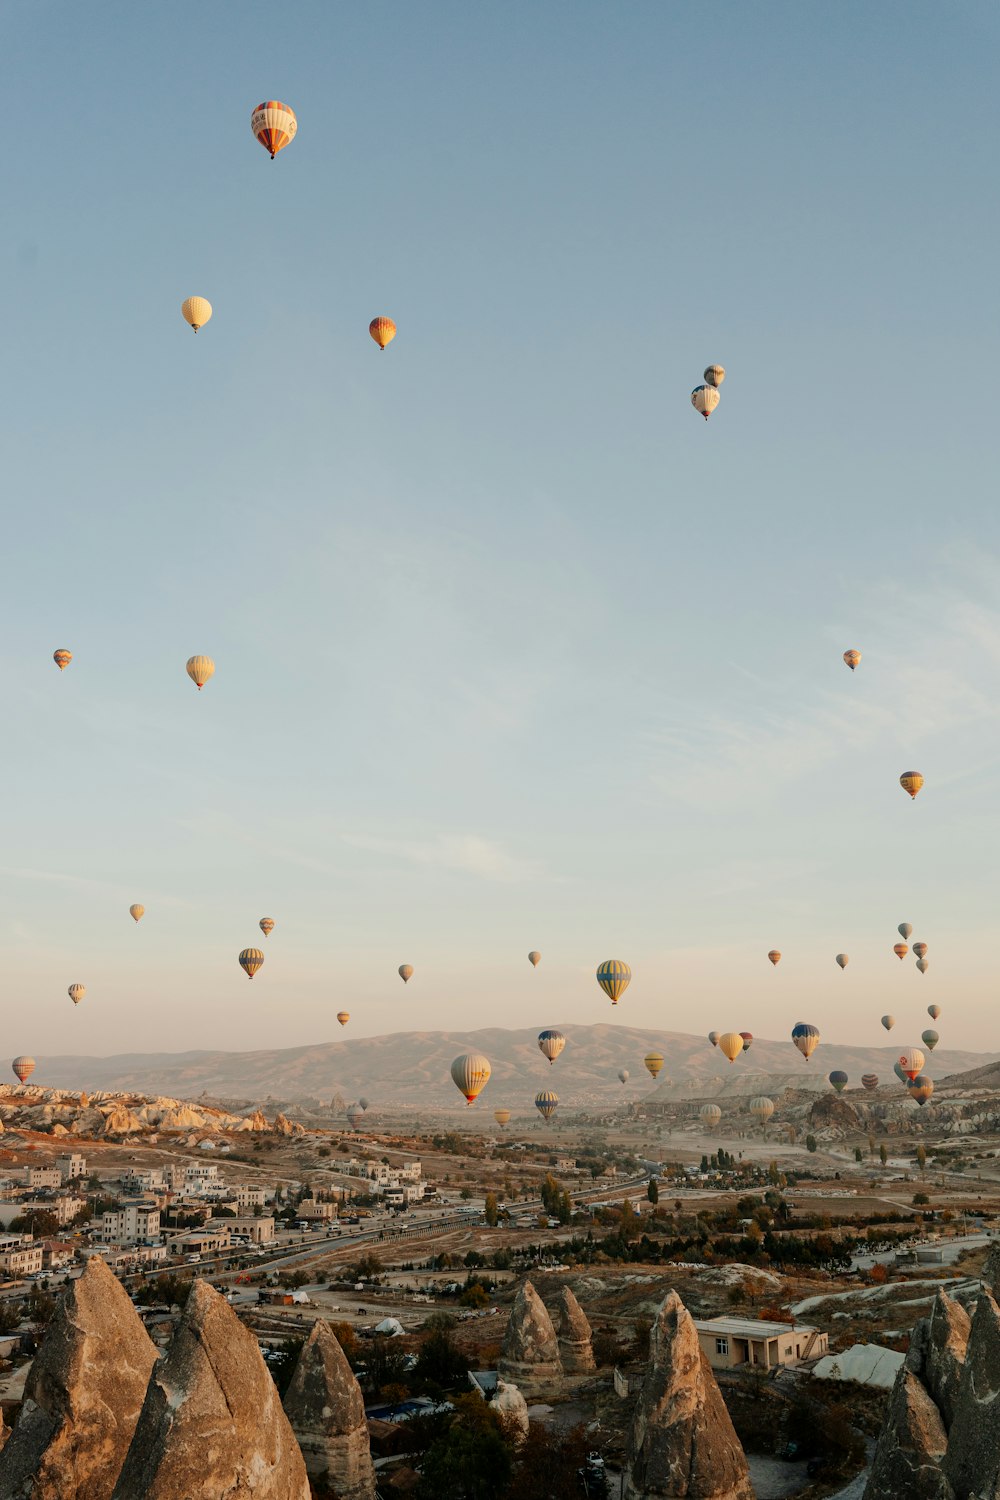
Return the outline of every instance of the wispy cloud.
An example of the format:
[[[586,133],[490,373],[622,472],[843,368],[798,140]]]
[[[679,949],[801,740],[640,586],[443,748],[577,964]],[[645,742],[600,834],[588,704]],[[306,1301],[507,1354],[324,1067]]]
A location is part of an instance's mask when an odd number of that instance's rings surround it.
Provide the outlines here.
[[[355,848],[383,855],[390,859],[432,868],[452,870],[506,883],[511,883],[536,877],[539,873],[537,867],[508,853],[495,841],[471,834],[457,835],[440,834],[428,840],[399,840],[361,834],[343,834],[344,841]]]

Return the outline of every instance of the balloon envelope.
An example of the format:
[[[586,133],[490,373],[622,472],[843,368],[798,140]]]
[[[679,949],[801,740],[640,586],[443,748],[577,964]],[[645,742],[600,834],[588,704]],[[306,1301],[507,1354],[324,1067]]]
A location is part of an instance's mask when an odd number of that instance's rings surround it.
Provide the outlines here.
[[[934,1050],[940,1038],[938,1033],[933,1030],[929,1029],[922,1032],[922,1041],[929,1050]]]
[[[829,1081],[831,1085],[838,1093],[842,1092],[847,1087],[849,1080],[847,1073],[842,1070],[834,1070],[829,1075]]]
[[[200,296],[193,296],[183,301],[181,311],[185,320],[192,328],[196,332],[212,318],[212,306],[208,300]]]
[[[906,1076],[911,1080],[924,1068],[925,1058],[923,1052],[913,1046],[903,1050],[899,1057],[899,1065]]]
[[[129,913],[135,922],[138,923],[144,914],[145,909],[142,904],[136,903],[130,906]]]
[[[405,963],[398,967],[398,972],[404,983],[408,982],[414,971],[412,965]]]
[[[777,966],[782,956],[781,951],[774,949],[769,951],[767,956],[773,965]]]
[[[929,967],[929,960],[925,957],[921,957],[917,959],[916,966],[921,973],[925,973]]]
[[[749,1051],[753,1041],[753,1035],[748,1032],[740,1032],[743,1050],[745,1052]]]
[[[395,323],[388,317],[380,316],[373,319],[368,327],[370,335],[382,351],[395,337],[397,332]]]
[[[613,959],[604,961],[597,969],[596,976],[599,985],[611,999],[615,1006],[631,981],[631,971],[628,964],[621,960]]]
[[[488,1059],[483,1055],[478,1053],[462,1054],[455,1058],[450,1069],[452,1079],[471,1107],[488,1081],[491,1074],[491,1066]]]
[[[246,948],[240,952],[238,962],[251,980],[264,962],[264,954],[256,948]]]
[[[836,956],[835,962],[843,969],[845,969],[849,962],[849,955],[845,953],[839,953]]]
[[[550,1120],[559,1104],[558,1096],[550,1090],[541,1090],[535,1097],[535,1106],[546,1122]]]
[[[765,1123],[774,1112],[775,1106],[772,1100],[766,1096],[757,1096],[752,1099],[749,1107],[751,1113]]]
[[[928,950],[928,944],[921,941],[912,944],[912,951],[917,959],[923,958],[926,954]]]
[[[718,1044],[719,1049],[728,1059],[731,1063],[743,1052],[743,1039],[739,1033],[729,1032],[719,1035]]]
[[[72,654],[68,649],[60,648],[53,653],[53,660],[62,672],[67,667],[72,660]]]
[[[898,925],[898,931],[900,935],[904,940],[908,940],[910,938],[913,929],[911,924],[907,922],[903,922]]]
[[[889,1014],[881,1016],[881,1024],[888,1032],[895,1026],[895,1017]]]
[[[86,994],[86,987],[80,983],[73,983],[68,988],[68,994],[74,1004],[79,1004]]]
[[[849,649],[843,653],[843,660],[853,672],[860,663],[862,657],[862,653],[855,649]]]
[[[494,1118],[496,1122],[501,1128],[505,1128],[511,1117],[511,1110],[503,1108],[499,1108],[494,1111]]]
[[[551,1029],[545,1029],[538,1035],[538,1045],[543,1054],[549,1061],[551,1066],[560,1054],[566,1045],[566,1038],[560,1031]]]
[[[910,1083],[908,1089],[911,1098],[922,1107],[927,1103],[934,1091],[934,1085],[931,1079],[920,1073]]]
[[[273,161],[278,152],[290,143],[297,131],[297,120],[293,110],[279,100],[265,100],[252,111],[251,124],[252,132],[261,145],[269,152]]]
[[[363,1121],[364,1111],[358,1103],[353,1103],[346,1109],[346,1118],[351,1129],[357,1132],[360,1131]]]
[[[908,948],[906,943],[901,942],[894,945],[893,951],[900,961],[905,957],[908,951]]]
[[[708,1033],[708,1039],[713,1047],[718,1045],[720,1034],[717,1030],[713,1030]]]
[[[21,1083],[24,1083],[33,1072],[36,1066],[34,1058],[26,1055],[22,1055],[13,1059],[12,1064],[13,1071]]]
[[[714,1128],[720,1121],[722,1117],[722,1110],[718,1105],[712,1104],[704,1104],[699,1111],[699,1118],[710,1128]]]
[[[187,674],[196,685],[199,691],[214,674],[215,670],[214,662],[206,656],[197,655],[189,658],[186,664]]]
[[[719,392],[714,386],[705,384],[697,387],[691,392],[691,402],[697,412],[703,415],[706,421],[719,404],[720,397]]]
[[[618,1071],[617,1077],[623,1085],[627,1083],[630,1077],[630,1072],[626,1069],[622,1069]]]
[[[336,1018],[339,1024],[343,1027],[350,1021],[350,1013],[343,1011],[339,1011]]]
[[[808,1061],[819,1042],[820,1036],[818,1028],[807,1023],[799,1023],[793,1028],[792,1035],[793,1043],[807,1061]]]
[[[528,955],[528,960],[532,967],[537,967],[541,958],[540,952],[536,950],[532,950]]]
[[[274,920],[268,917],[265,917],[259,920],[259,926],[264,935],[268,937],[273,930],[275,925]]]
[[[714,364],[707,367],[703,373],[703,379],[708,385],[716,388],[720,387],[725,378],[725,371],[724,367],[718,364]]]
[[[893,1070],[899,1080],[904,1084],[908,1083],[908,1079],[899,1060],[897,1059],[893,1066]]]
[[[927,1007],[927,1012],[930,1017],[935,1020],[938,1019],[941,1013],[941,1007],[935,1003]]]
[[[861,1082],[864,1089],[870,1091],[877,1089],[879,1081],[877,1074],[867,1073],[862,1076]]]
[[[644,1058],[644,1065],[651,1076],[655,1079],[662,1070],[664,1063],[664,1059],[661,1053],[655,1052],[649,1052]]]
[[[925,782],[921,773],[914,771],[903,772],[899,779],[900,784],[909,795],[914,800]]]
[[[367,1111],[369,1107],[370,1103],[369,1099],[364,1096],[360,1096],[357,1102],[362,1110]]]

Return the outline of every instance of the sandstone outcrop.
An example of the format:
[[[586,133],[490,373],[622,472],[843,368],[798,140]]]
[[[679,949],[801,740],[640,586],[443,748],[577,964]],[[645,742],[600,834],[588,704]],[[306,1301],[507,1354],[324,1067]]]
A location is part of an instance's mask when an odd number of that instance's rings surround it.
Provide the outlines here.
[[[202,1281],[195,1281],[165,1358],[152,1371],[138,1423],[112,1500],[274,1500],[311,1500],[305,1464],[254,1336],[244,1327],[223,1297]]]
[[[995,1497],[1000,1491],[1000,1309],[990,1292],[983,1290],[978,1300],[970,1329],[966,1356],[955,1402],[954,1416],[948,1432],[948,1449],[944,1463],[944,1471],[957,1495]]]
[[[563,1373],[556,1333],[548,1312],[530,1280],[525,1280],[519,1288],[508,1322],[498,1363],[498,1373],[500,1377],[517,1385],[526,1397],[548,1394],[561,1381]]]
[[[269,1126],[265,1116],[262,1111],[258,1110],[251,1115],[243,1119],[234,1129],[238,1132],[245,1132],[261,1133],[269,1131]]]
[[[317,1321],[304,1345],[284,1399],[284,1409],[300,1447],[309,1476],[322,1482],[342,1500],[374,1500],[375,1482],[363,1394],[337,1339],[327,1322]]]
[[[273,1132],[287,1136],[305,1135],[305,1129],[301,1124],[289,1120],[283,1113],[279,1112],[275,1117],[272,1127]]]
[[[627,1440],[626,1457],[628,1472],[627,1494],[635,1500],[687,1497],[699,1500],[754,1500],[747,1462],[710,1366],[701,1350],[693,1320],[675,1292],[670,1292],[660,1307],[651,1334],[649,1364]]]
[[[125,1290],[103,1261],[95,1256],[69,1290],[54,1315],[26,1382],[23,1407],[13,1434],[0,1451],[0,1494],[7,1500],[110,1500],[138,1421],[156,1352]]]
[[[493,1409],[504,1421],[511,1433],[519,1435],[515,1441],[523,1441],[528,1435],[530,1422],[526,1400],[518,1387],[502,1379],[498,1379],[496,1393],[491,1404]]]
[[[912,1500],[951,1500],[952,1492],[943,1475],[941,1465],[947,1446],[947,1434],[938,1409],[918,1377],[904,1362],[894,1385],[884,1427],[879,1439],[865,1493],[866,1500],[886,1500],[890,1497],[905,1496]]]
[[[591,1373],[596,1368],[592,1347],[592,1331],[588,1320],[574,1294],[568,1286],[562,1286],[557,1300],[558,1322],[558,1347],[564,1371],[569,1374]]]

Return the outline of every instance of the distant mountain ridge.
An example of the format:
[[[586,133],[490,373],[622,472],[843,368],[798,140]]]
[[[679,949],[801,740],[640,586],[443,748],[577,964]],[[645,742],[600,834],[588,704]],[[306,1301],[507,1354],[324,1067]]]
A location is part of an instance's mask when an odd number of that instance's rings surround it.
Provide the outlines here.
[[[200,1050],[181,1053],[129,1053],[106,1057],[38,1055],[34,1083],[65,1088],[122,1090],[194,1100],[201,1094],[230,1099],[330,1100],[336,1095],[349,1100],[364,1094],[383,1107],[464,1107],[450,1080],[449,1066],[458,1053],[480,1050],[489,1058],[494,1072],[482,1099],[497,1105],[533,1097],[538,1088],[549,1087],[569,1106],[610,1104],[656,1093],[677,1097],[778,1092],[788,1086],[826,1088],[828,1072],[836,1068],[846,1071],[854,1088],[867,1071],[890,1083],[899,1046],[861,1047],[823,1042],[807,1064],[789,1042],[755,1038],[751,1050],[731,1064],[701,1036],[626,1026],[560,1024],[568,1043],[552,1067],[539,1052],[535,1028],[402,1032],[279,1049],[238,1052]],[[1000,1062],[1000,1054],[941,1048],[927,1057],[926,1072],[936,1080]],[[656,1086],[644,1068],[643,1057],[652,1050],[665,1055],[664,1072]],[[621,1067],[631,1072],[624,1088],[616,1076]]]

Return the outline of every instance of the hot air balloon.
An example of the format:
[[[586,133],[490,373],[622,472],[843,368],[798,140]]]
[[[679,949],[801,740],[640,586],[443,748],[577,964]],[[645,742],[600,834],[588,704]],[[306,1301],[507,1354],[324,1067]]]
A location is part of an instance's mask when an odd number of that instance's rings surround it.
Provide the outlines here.
[[[186,664],[187,674],[196,685],[199,691],[214,674],[215,670],[215,663],[206,656],[197,655],[189,658]]]
[[[541,959],[541,955],[539,951],[533,949],[528,955],[528,960],[532,967],[537,967]]]
[[[389,317],[379,316],[372,320],[369,326],[369,334],[378,345],[381,352],[395,338],[397,330],[394,322]]]
[[[908,941],[913,932],[912,924],[907,922],[903,922],[898,925],[897,930],[902,938]]]
[[[941,1013],[941,1007],[935,1003],[927,1007],[927,1012],[930,1017],[935,1020],[938,1019]]]
[[[711,1130],[715,1128],[721,1120],[722,1116],[722,1110],[718,1105],[707,1103],[700,1108],[699,1112],[699,1116],[702,1122]]]
[[[346,1118],[349,1125],[353,1131],[360,1132],[362,1127],[364,1112],[358,1103],[353,1103],[346,1109]]]
[[[728,1032],[718,1036],[718,1048],[728,1059],[731,1063],[743,1052],[743,1039],[739,1033]]]
[[[272,160],[294,137],[297,131],[297,121],[293,110],[282,102],[275,100],[267,100],[258,105],[252,113],[251,126],[253,134],[260,143],[270,154]]]
[[[663,1068],[664,1060],[662,1054],[655,1052],[650,1052],[644,1058],[644,1065],[654,1080],[655,1080]]]
[[[404,983],[408,982],[414,971],[412,965],[405,963],[398,967],[398,972]]]
[[[208,300],[200,296],[193,296],[183,301],[181,311],[185,320],[192,328],[196,332],[212,318],[212,306]]]
[[[706,421],[719,403],[720,397],[718,390],[711,385],[700,385],[691,392],[691,401],[696,411],[703,415]]]
[[[909,795],[914,800],[925,782],[922,773],[914,771],[903,772],[899,779],[900,784]]]
[[[775,966],[780,962],[782,955],[780,951],[775,949],[773,949],[768,952],[767,956],[771,963]]]
[[[499,1108],[494,1111],[494,1118],[497,1124],[502,1128],[506,1127],[511,1117],[511,1110],[503,1108]]]
[[[864,1089],[868,1091],[874,1091],[878,1086],[879,1082],[878,1075],[867,1073],[862,1075],[861,1083]]]
[[[64,671],[72,660],[72,654],[68,649],[59,648],[53,654],[53,659],[60,671]]]
[[[909,950],[906,943],[900,943],[894,944],[893,951],[900,961],[904,958]]]
[[[748,1052],[753,1041],[753,1035],[748,1032],[741,1032],[742,1046],[744,1052]]]
[[[24,1055],[13,1058],[12,1068],[20,1083],[25,1083],[27,1079],[34,1071],[36,1064],[34,1058]]]
[[[847,1087],[849,1080],[847,1073],[842,1070],[834,1070],[829,1075],[828,1080],[836,1092],[841,1093]]]
[[[538,1047],[552,1065],[566,1045],[566,1038],[560,1031],[552,1029],[545,1029],[538,1035]]]
[[[342,1027],[346,1026],[350,1019],[350,1013],[343,1011],[338,1011],[336,1018],[338,1022]]]
[[[850,669],[853,672],[860,663],[862,657],[862,653],[855,649],[849,649],[843,653],[843,659]]]
[[[720,1034],[717,1030],[713,1030],[708,1033],[708,1039],[713,1047],[718,1045]]]
[[[792,1035],[793,1043],[803,1056],[807,1062],[820,1041],[819,1029],[812,1025],[800,1022],[793,1028]]]
[[[751,1100],[749,1108],[751,1113],[760,1120],[762,1124],[766,1124],[774,1112],[775,1106],[772,1100],[766,1096],[756,1096]]]
[[[922,1108],[930,1099],[934,1091],[934,1085],[931,1079],[925,1075],[919,1074],[909,1083],[908,1092],[911,1098]]]
[[[928,1029],[923,1032],[921,1038],[923,1043],[929,1050],[933,1051],[940,1039],[938,1034],[935,1030]]]
[[[357,1101],[362,1110],[367,1111],[370,1105],[369,1099],[362,1095]]]
[[[629,1071],[626,1069],[620,1069],[617,1075],[620,1082],[624,1085],[629,1081],[630,1075]]]
[[[888,1031],[889,1031],[895,1026],[895,1017],[888,1014],[881,1017],[881,1023],[882,1027]]]
[[[68,993],[69,997],[76,1006],[85,997],[86,991],[86,987],[80,983],[73,983],[68,988]]]
[[[259,927],[266,938],[273,931],[275,924],[274,920],[268,917],[265,917],[259,920]]]
[[[897,1060],[893,1066],[893,1070],[899,1080],[904,1084],[908,1084],[908,1079],[906,1074],[903,1069],[899,1060]]]
[[[923,1069],[925,1061],[924,1055],[918,1048],[910,1047],[901,1052],[899,1059],[899,1065],[906,1076],[911,1080]]]
[[[256,948],[246,948],[240,952],[238,962],[251,980],[264,961],[264,954]]]
[[[143,905],[138,903],[133,903],[129,909],[129,914],[137,925],[144,914],[145,909]]]
[[[929,967],[929,959],[922,957],[917,959],[916,966],[921,973],[925,973]]]
[[[558,1096],[550,1090],[542,1090],[536,1095],[534,1103],[536,1108],[542,1116],[546,1123],[550,1121],[559,1103]]]
[[[451,1077],[456,1086],[466,1099],[469,1105],[472,1106],[491,1076],[491,1065],[484,1055],[478,1053],[462,1054],[455,1058],[451,1065]]]
[[[845,953],[838,953],[835,958],[836,963],[840,966],[842,970],[845,969],[849,962],[849,955]]]
[[[596,977],[599,984],[604,991],[611,999],[613,1005],[617,1005],[618,1000],[627,988],[631,979],[631,971],[629,965],[623,961],[612,959],[603,962],[597,970]]]
[[[923,958],[926,954],[928,950],[928,943],[920,941],[912,944],[912,951],[917,959]]]
[[[720,365],[714,364],[707,367],[703,373],[703,379],[710,386],[716,388],[720,387],[725,378],[725,369]]]

